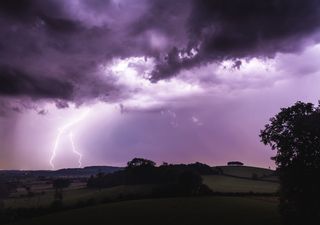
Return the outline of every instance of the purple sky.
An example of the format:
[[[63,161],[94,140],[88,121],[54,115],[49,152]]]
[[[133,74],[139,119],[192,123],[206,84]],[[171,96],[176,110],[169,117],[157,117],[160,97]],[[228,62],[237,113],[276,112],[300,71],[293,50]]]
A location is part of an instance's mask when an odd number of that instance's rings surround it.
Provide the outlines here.
[[[198,161],[212,165],[223,165],[230,161],[239,160],[248,165],[266,167],[275,167],[270,158],[274,153],[260,142],[258,135],[265,123],[283,107],[289,106],[299,100],[317,103],[319,98],[320,68],[318,61],[320,57],[320,3],[315,0],[166,0],[77,0],[72,1],[58,0],[1,0],[0,5],[0,169],[46,169],[78,166],[81,154],[81,166],[96,165],[123,165],[134,157],[148,158],[157,162],[186,163]]]

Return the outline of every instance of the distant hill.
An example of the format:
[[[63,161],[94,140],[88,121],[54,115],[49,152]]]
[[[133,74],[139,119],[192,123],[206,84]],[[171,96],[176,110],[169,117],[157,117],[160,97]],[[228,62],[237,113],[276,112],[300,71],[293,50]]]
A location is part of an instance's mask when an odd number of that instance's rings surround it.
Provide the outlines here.
[[[90,167],[78,168],[73,168],[61,169],[53,172],[53,175],[58,176],[88,176],[95,175],[99,173],[111,173],[122,169],[121,167],[105,166],[88,166]]]
[[[0,170],[0,178],[3,177],[8,178],[13,177],[17,178],[18,177],[41,177],[39,176],[46,177],[88,177],[92,175],[95,175],[99,173],[111,173],[123,169],[122,167],[104,166],[88,166],[90,167],[78,168],[69,168],[57,170]]]
[[[240,178],[250,178],[250,179],[254,177],[262,180],[277,181],[278,181],[277,174],[276,176],[276,171],[268,169],[256,167],[244,166],[216,166],[218,167],[213,167],[222,171],[223,175],[232,176]]]

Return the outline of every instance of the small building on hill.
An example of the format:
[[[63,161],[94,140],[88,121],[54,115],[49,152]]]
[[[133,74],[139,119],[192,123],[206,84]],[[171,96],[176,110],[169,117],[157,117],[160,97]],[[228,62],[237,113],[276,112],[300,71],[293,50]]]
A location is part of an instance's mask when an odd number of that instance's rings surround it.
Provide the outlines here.
[[[244,163],[237,161],[231,161],[226,164],[229,166],[243,166],[244,164]]]

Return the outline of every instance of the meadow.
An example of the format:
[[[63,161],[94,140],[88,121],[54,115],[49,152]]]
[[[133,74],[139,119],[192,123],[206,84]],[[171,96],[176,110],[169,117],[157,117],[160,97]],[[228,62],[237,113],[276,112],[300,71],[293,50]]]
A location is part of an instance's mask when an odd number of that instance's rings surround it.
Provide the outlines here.
[[[23,184],[31,188],[28,190],[21,186],[4,201],[5,208],[11,210],[18,210],[49,209],[47,213],[37,215],[31,218],[23,217],[14,223],[18,225],[41,224],[75,224],[79,225],[86,224],[156,224],[225,224],[249,225],[254,224],[280,224],[280,217],[277,210],[278,200],[276,195],[279,185],[273,170],[242,166],[222,166],[218,167],[221,173],[201,176],[203,183],[212,190],[214,194],[203,196],[176,197],[155,196],[154,192],[159,186],[155,184],[120,185],[107,188],[87,188],[86,183],[83,179],[74,178],[70,186],[64,189],[62,205],[55,209],[53,204],[55,191],[48,180],[44,181],[35,177],[21,180]]]
[[[270,169],[261,168],[248,166],[218,166],[215,168],[220,168],[223,172],[224,175],[228,175],[243,178],[253,178],[251,177],[255,174],[258,178],[265,180],[269,180],[278,181],[277,177],[275,176],[274,175],[274,171]]]
[[[209,175],[207,176],[203,176],[203,183],[209,186],[210,189],[215,192],[220,192],[225,193],[223,192],[232,193],[247,193],[251,192],[256,193],[276,193],[279,187],[279,184],[274,182],[258,180],[254,180],[232,177],[216,175]]]
[[[66,206],[70,206],[78,204],[82,202],[93,201],[97,203],[110,200],[111,201],[116,199],[120,196],[136,195],[148,195],[152,190],[152,185],[131,185],[129,186],[123,185],[114,187],[102,189],[91,189],[83,187],[78,189],[67,188],[63,193],[63,204]],[[30,197],[27,196],[23,197],[12,197],[4,201],[6,208],[26,208],[49,207],[54,200],[54,190],[52,189],[47,191],[43,194],[36,194]]]
[[[227,166],[222,168],[224,175],[202,175],[203,183],[206,184],[213,192],[230,193],[276,193],[279,187],[278,182],[268,180],[266,177],[272,179],[270,176],[274,171],[260,168],[244,166],[240,167]],[[91,201],[98,203],[109,201],[113,201],[126,196],[136,196],[144,197],[149,196],[152,192],[154,185],[123,185],[109,188],[97,189],[92,189],[86,188],[86,183],[78,181],[73,183],[63,191],[63,205],[70,206],[78,204],[82,202]],[[47,207],[51,205],[54,199],[54,190],[51,185],[41,181],[35,181],[29,180],[29,184],[34,195],[28,196],[26,190],[22,188],[19,188],[16,193],[13,193],[10,198],[6,199],[4,203],[6,208],[28,208]],[[259,179],[252,179],[251,177],[253,173],[258,175]]]

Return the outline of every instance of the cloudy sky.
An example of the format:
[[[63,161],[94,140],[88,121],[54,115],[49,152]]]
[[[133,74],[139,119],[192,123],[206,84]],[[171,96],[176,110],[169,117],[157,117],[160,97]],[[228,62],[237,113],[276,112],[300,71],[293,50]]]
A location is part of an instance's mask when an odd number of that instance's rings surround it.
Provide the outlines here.
[[[299,100],[317,103],[320,92],[320,2],[315,0],[89,0],[0,0],[0,169],[46,169],[95,165],[123,165],[134,157],[148,158],[160,163],[186,163],[198,161],[212,165],[222,165],[229,161],[239,160],[248,165],[267,167],[275,167],[270,158],[275,153],[259,142],[259,132],[273,115],[282,107],[288,106]]]

